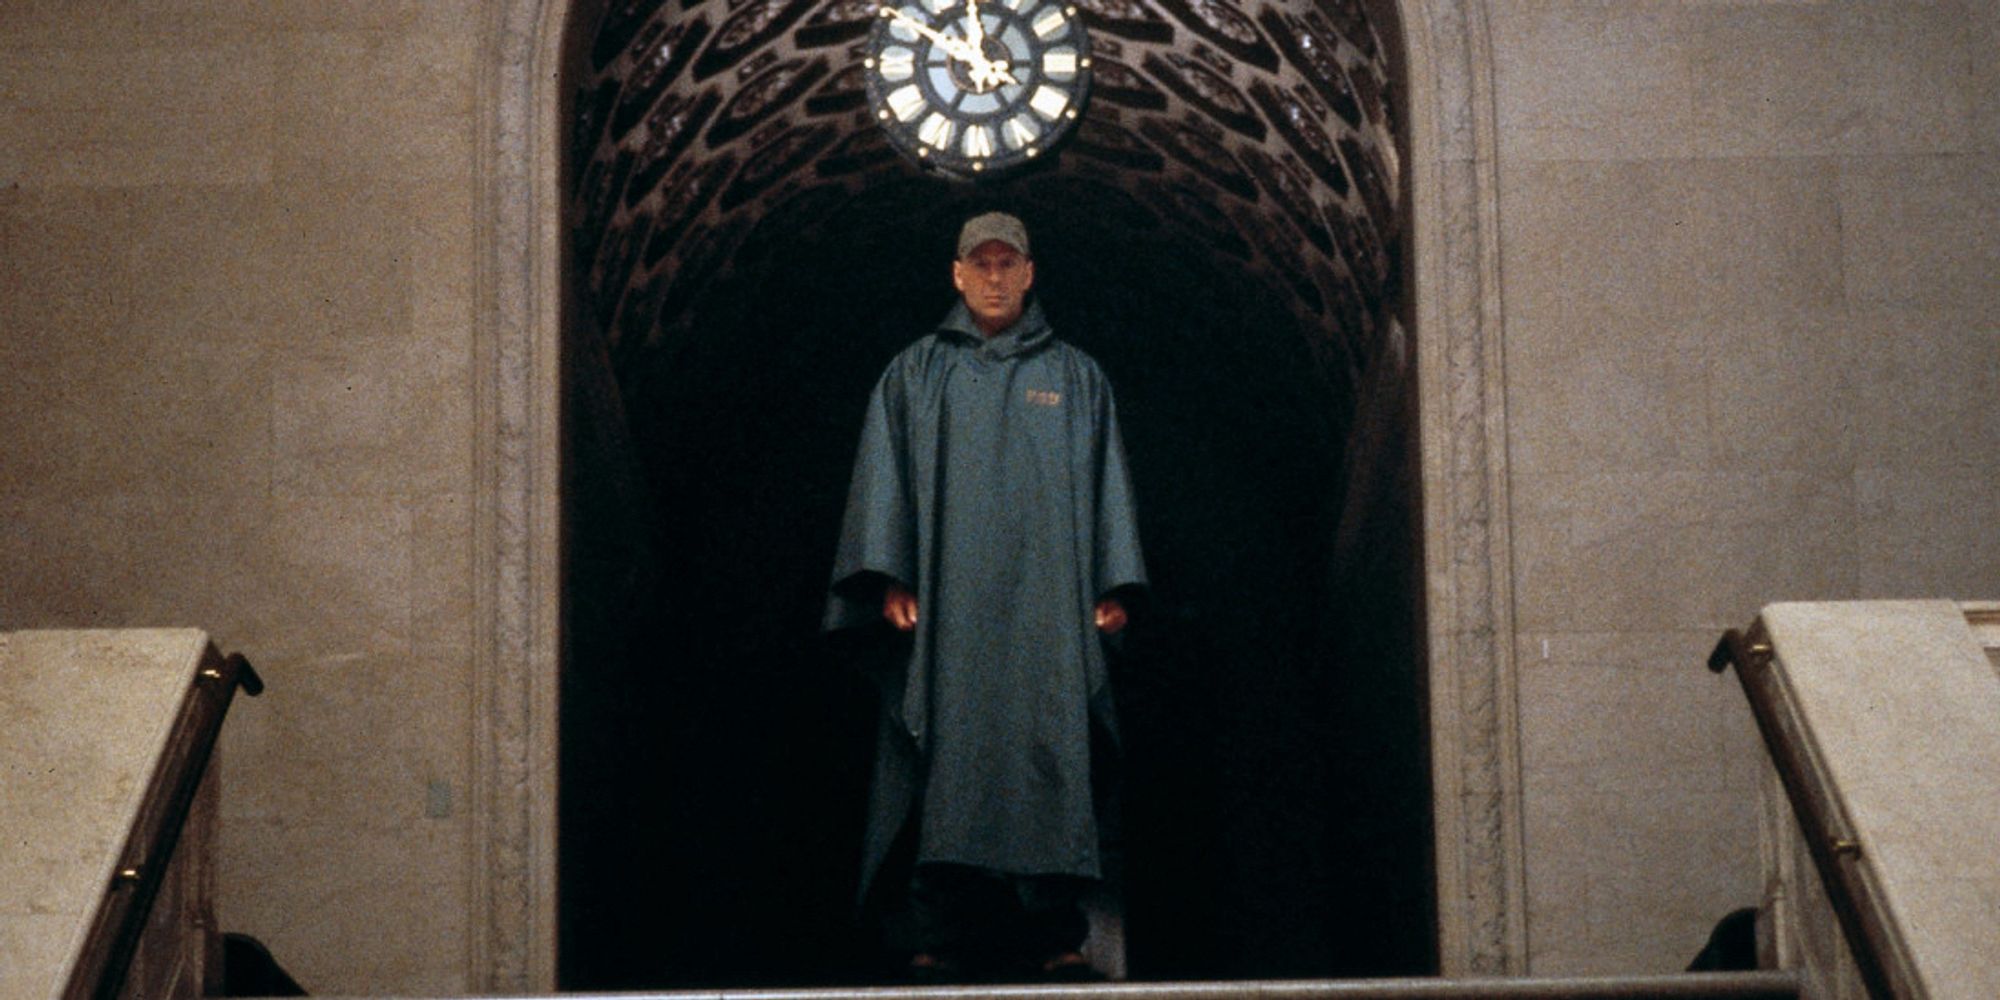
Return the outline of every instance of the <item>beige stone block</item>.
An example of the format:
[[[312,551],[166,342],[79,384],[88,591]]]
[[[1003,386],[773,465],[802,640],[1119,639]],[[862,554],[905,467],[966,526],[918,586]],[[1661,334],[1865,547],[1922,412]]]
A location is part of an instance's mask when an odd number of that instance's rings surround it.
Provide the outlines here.
[[[1742,625],[1766,602],[1806,595],[1805,599],[1850,597],[1856,588],[1855,492],[1849,477],[1794,472],[1720,473],[1672,472],[1515,476],[1514,487],[1517,623],[1526,632],[1716,629]]]
[[[368,654],[401,655],[411,650],[412,582],[411,518],[407,503],[388,499],[364,498],[162,497],[119,500],[129,568],[117,588],[144,620],[205,624],[216,636],[218,645],[244,653],[256,664],[288,657]]]
[[[131,293],[148,329],[198,342],[262,342],[293,351],[299,339],[299,319],[307,300],[306,283],[325,277],[307,272],[292,241],[301,235],[289,215],[290,204],[261,187],[197,186],[147,189],[134,192],[122,241],[130,253]]]
[[[245,121],[240,113],[168,110],[144,114],[99,115],[93,112],[19,112],[9,115],[10,135],[0,153],[7,170],[4,179],[30,187],[101,186],[142,186],[154,183],[256,183],[270,176],[270,125],[261,121]]]
[[[214,633],[225,648],[256,632],[257,604],[267,592],[253,577],[268,555],[261,541],[269,533],[266,504],[217,496],[196,498],[54,497],[0,500],[0,560],[12,568],[0,581],[0,606],[6,607],[9,625],[20,627],[140,627],[199,623]]]
[[[1843,267],[1849,299],[1856,303],[1982,308],[2000,298],[2000,157],[1988,155],[1884,157],[1851,160],[1842,162]]]
[[[1733,681],[1707,672],[1704,661],[1714,637],[1691,633],[1676,655],[1644,660],[1617,646],[1621,633],[1591,634],[1607,647],[1585,660],[1566,660],[1559,647],[1549,658],[1521,662],[1519,692],[1524,790],[1530,800],[1546,792],[1588,789],[1633,792],[1644,789],[1753,795],[1757,786],[1726,755],[1740,748],[1729,725],[1742,699]]]
[[[1689,143],[1701,155],[1744,156],[1825,155],[1839,146],[1845,131],[1852,127],[1850,115],[1839,98],[1843,68],[1829,53],[1838,35],[1836,10],[1824,3],[1760,4],[1704,6],[1689,12],[1687,48],[1690,57],[1692,97]]]
[[[120,46],[14,49],[0,63],[0,93],[6,94],[11,128],[8,143],[12,179],[26,186],[123,185],[258,182],[270,176],[274,123],[271,116],[274,73],[270,52],[259,47],[191,43],[174,49]]]
[[[1696,694],[1680,707],[1682,717],[1698,703],[1707,715],[1691,723],[1718,747],[1715,758],[1702,765],[1702,790],[1750,793],[1763,778],[1766,754],[1753,718],[1733,676],[1708,674],[1706,660],[1720,637],[1721,629],[1645,632],[1528,632],[1517,635],[1516,662],[1523,676],[1536,673],[1535,683],[1557,701],[1539,705],[1542,695],[1520,694],[1523,715],[1547,715],[1563,697],[1561,681],[1586,670],[1592,683],[1618,691],[1619,678],[1649,671],[1663,681],[1687,682],[1693,673],[1711,680],[1683,690],[1676,698]],[[1561,771],[1548,772],[1524,763],[1524,779],[1531,785],[1572,780]],[[1523,726],[1526,742],[1561,740],[1561,726]],[[1622,749],[1602,750],[1606,775],[1621,774]],[[1688,776],[1670,768],[1658,777],[1677,781]],[[1587,774],[1583,778],[1591,788],[1608,784],[1591,780]],[[1647,704],[1633,714],[1642,717],[1653,709]]]
[[[109,52],[125,39],[140,38],[154,43],[247,45],[268,43],[290,35],[365,32],[477,38],[483,30],[489,7],[478,0],[129,0],[89,3],[88,16],[80,16],[75,0],[0,0],[0,48],[93,48]]]
[[[290,35],[285,50],[289,72],[278,82],[280,108],[293,125],[280,138],[287,176],[309,183],[320,178],[470,180],[473,154],[479,32],[408,34],[394,31],[329,31]]]
[[[472,501],[471,494],[445,494],[413,499],[414,594],[413,629],[417,652],[429,655],[467,654],[472,647],[475,606]]]
[[[129,258],[112,234],[121,230],[129,215],[129,196],[119,191],[71,190],[58,192],[15,192],[0,216],[0,242],[7,251],[0,264],[0,323],[10,336],[0,341],[0,362],[12,369],[46,353],[66,356],[84,342],[76,338],[126,328],[133,316]]]
[[[13,386],[0,403],[0,463],[8,467],[6,489],[31,495],[184,494],[241,488],[260,489],[268,482],[270,392],[259,350],[242,346],[189,343],[149,336],[142,326],[134,326],[55,336],[64,343],[16,368]]]
[[[135,624],[137,607],[131,595],[132,583],[127,577],[129,562],[123,519],[116,500],[98,498],[8,496],[0,499],[0,563],[9,569],[0,575],[0,605],[9,628],[107,628]]]
[[[271,504],[264,494],[214,492],[199,495],[119,498],[115,504],[124,551],[123,562],[113,577],[132,624],[195,623],[212,633],[219,648],[260,657],[275,637],[268,622],[285,620],[277,610],[279,589],[271,583]]]
[[[1969,5],[1950,3],[1884,5],[1849,1],[1841,3],[1717,5],[1691,13],[1696,148],[1707,155],[1825,155],[1966,151],[1976,142],[1973,126],[1973,64],[1977,61],[1963,28]]]
[[[1656,326],[1684,320],[1773,315],[1803,309],[1822,310],[1841,303],[1841,202],[1838,176],[1829,165],[1812,160],[1734,159],[1524,164],[1504,175],[1501,193],[1503,293],[1509,317],[1511,351],[1516,323],[1538,324],[1553,317],[1601,322],[1640,320]]]
[[[1842,6],[1834,49],[1828,56],[1842,68],[1842,87],[1837,96],[1850,115],[1843,152],[1873,154],[1971,152],[1981,144],[1974,132],[1975,64],[1990,61],[1991,50],[1975,47],[1967,27],[1978,8],[1991,8],[1988,0],[1958,0],[1913,4],[1880,4],[1854,0]]]
[[[1490,15],[1495,71],[1495,112],[1502,157],[1535,161],[1640,159],[1682,155],[1694,108],[1685,14],[1674,5],[1571,2],[1534,2],[1492,4]]]
[[[356,830],[225,819],[221,827],[217,900],[220,925],[253,934],[269,946],[277,960],[312,993],[342,995],[458,995],[469,991],[468,923],[473,913],[467,874],[471,863],[464,831],[449,824],[428,824],[397,831]]]
[[[1721,722],[1723,774],[1722,787],[1755,796],[1769,769],[1769,752],[1739,681],[1732,670],[1716,676],[1719,685],[1729,692],[1721,709]]]
[[[1715,520],[1694,534],[1705,564],[1700,576],[1682,585],[1709,596],[1702,618],[1693,623],[1712,628],[1749,621],[1757,608],[1774,600],[1797,600],[1799,595],[1840,599],[1855,595],[1858,576],[1854,486],[1849,476],[1828,473],[1771,471],[1714,475],[1707,485],[1706,512]]]
[[[96,366],[63,367],[54,364],[14,370],[8,392],[0,397],[0,490],[16,498],[60,496],[97,475],[115,475],[117,470],[104,468],[102,444],[96,432],[104,426],[102,418],[93,425],[87,418],[94,412],[82,394],[91,385],[98,370]]]
[[[364,654],[405,655],[415,648],[414,621],[446,621],[457,612],[442,610],[470,584],[439,579],[443,567],[415,568],[416,502],[383,498],[279,498],[207,495],[188,497],[128,497],[85,502],[45,499],[0,502],[9,522],[0,533],[0,554],[31,570],[12,574],[0,588],[9,599],[10,624],[111,626],[199,624],[215,635],[219,646],[243,652],[257,662],[276,658]],[[439,645],[425,651],[433,657],[464,651]],[[431,597],[418,598],[420,578]],[[26,621],[12,618],[17,606]]]
[[[2000,454],[2000,320],[1989,308],[1959,309],[1882,308],[1854,311],[1847,331],[1853,345],[1858,463],[1863,466],[1915,469],[1930,466],[1960,467],[1977,455]]]
[[[1704,662],[1715,637],[1703,628],[1648,631],[1524,631],[1516,635],[1516,658],[1521,665],[1534,664],[1551,668],[1583,665],[1625,669],[1646,669],[1666,663]]]
[[[238,344],[206,344],[143,336],[122,359],[131,366],[111,383],[119,402],[91,414],[109,467],[117,473],[102,480],[126,495],[262,492],[270,482],[271,449],[270,430],[271,395],[265,374],[268,364],[261,349]]]
[[[1666,158],[1967,151],[1987,141],[1977,129],[1981,73],[1977,37],[1965,30],[1967,19],[1982,16],[1977,4],[1953,2],[1891,5],[1844,0],[1832,3],[1654,3],[1518,2],[1494,5],[1492,14],[1498,126],[1503,155],[1533,160]]]
[[[29,148],[23,137],[28,128],[23,122],[21,112],[0,103],[0,191],[13,191],[18,189],[19,181],[26,167]]]
[[[1637,469],[1665,470],[1701,468],[1709,458],[1709,443],[1704,418],[1707,363],[1702,354],[1704,339],[1697,328],[1606,315],[1596,319],[1566,315],[1555,320],[1510,322],[1507,400],[1511,467],[1519,474]]]
[[[282,360],[274,370],[276,395],[274,488],[281,494],[301,496],[420,495],[464,492],[470,481],[472,455],[470,345],[454,331],[419,331],[401,338],[374,337],[318,346],[313,352]]]
[[[469,652],[446,660],[421,655],[360,654],[265,658],[253,661],[267,683],[267,693],[231,722],[224,754],[231,762],[223,811],[229,821],[280,823],[288,827],[387,832],[408,831],[430,823],[450,823],[460,811],[451,800],[451,791],[462,795],[470,776],[471,716]],[[447,798],[434,804],[433,785]]]
[[[2000,521],[2000,493],[1991,461],[1971,456],[1967,463],[1956,467],[1864,467],[1855,472],[1859,510],[1860,594],[1872,598],[1965,598],[1971,595],[2000,593],[2000,539],[1991,528]]]
[[[476,186],[470,183],[429,186],[410,201],[413,220],[410,260],[414,292],[413,325],[421,335],[434,338],[456,337],[468,345],[472,342],[475,310],[478,209],[475,205]]]
[[[1693,236],[1700,251],[1697,284],[1677,293],[1696,301],[1703,317],[1758,317],[1834,307],[1843,301],[1841,240],[1842,224],[1840,175],[1832,161],[1813,159],[1748,158],[1688,163],[1684,167],[1693,186]]]
[[[101,12],[99,17],[86,22],[76,16],[77,4],[64,0],[0,0],[0,24],[5,26],[5,32],[0,34],[0,49],[62,44],[96,37],[98,32],[109,26],[122,24],[121,8],[110,5],[97,5]]]
[[[1500,191],[1502,288],[1510,333],[1518,323],[1541,324],[1556,318],[1597,322],[1643,319],[1657,324],[1700,316],[1705,308],[1700,291],[1706,251],[1696,233],[1698,185],[1685,163],[1666,162],[1523,163],[1504,174]]]
[[[1760,893],[1755,796],[1655,789],[1640,791],[1555,791],[1532,797],[1525,804],[1525,837],[1528,890],[1529,972],[1534,975],[1565,976],[1679,972],[1702,946],[1715,921],[1732,909],[1757,903]]]
[[[1838,471],[1851,468],[1858,445],[1857,371],[1852,337],[1842,316],[1809,311],[1768,317],[1702,320],[1707,378],[1706,422],[1710,437],[1709,460],[1741,469]]]
[[[476,0],[148,0],[129,15],[142,28],[150,30],[244,30],[308,32],[359,30],[406,32],[452,26],[471,32],[478,28]]]
[[[1974,57],[1971,62],[1973,72],[1972,95],[1972,125],[1975,144],[1974,151],[1987,154],[2000,153],[2000,61]],[[2000,50],[2000,4],[1972,4],[1965,14],[1965,42],[1973,53],[1989,53]]]
[[[252,520],[232,510],[242,504],[217,498],[197,499],[107,496],[80,500],[44,499],[15,504],[7,513],[23,522],[17,557],[32,571],[7,581],[33,597],[29,604],[40,612],[35,627],[82,625],[120,628],[199,624],[217,632],[218,646],[228,647],[229,638],[243,633],[228,616],[214,613],[232,602],[218,585],[232,578],[217,571],[235,567],[221,552],[240,553],[231,524]],[[167,540],[175,541],[172,559],[157,556]],[[165,517],[164,510],[182,512],[176,517]]]
[[[290,189],[264,206],[265,216],[254,225],[255,238],[278,265],[284,320],[270,331],[271,338],[294,352],[307,352],[323,344],[368,337],[402,337],[408,334],[413,314],[413,259],[420,249],[414,222],[416,199],[422,198],[421,185],[356,180],[323,182]]]
[[[276,591],[264,602],[263,611],[272,616],[258,635],[271,635],[280,650],[306,651],[324,655],[360,652],[406,652],[411,646],[412,571],[411,520],[406,503],[379,498],[274,498],[267,585]]]
[[[152,46],[122,44],[125,40],[99,36],[92,45],[53,47],[9,47],[9,57],[0,68],[0,86],[4,86],[10,102],[29,108],[110,113],[173,110],[224,110],[230,107],[259,103],[267,95],[274,74],[271,54],[243,44]],[[89,24],[96,17],[85,14],[77,19]]]
[[[1573,474],[1523,473],[1513,487],[1516,602],[1519,627],[1530,631],[1629,630],[1692,627],[1705,622],[1709,539],[1704,537],[1707,482],[1700,473],[1682,472],[1651,474]]]

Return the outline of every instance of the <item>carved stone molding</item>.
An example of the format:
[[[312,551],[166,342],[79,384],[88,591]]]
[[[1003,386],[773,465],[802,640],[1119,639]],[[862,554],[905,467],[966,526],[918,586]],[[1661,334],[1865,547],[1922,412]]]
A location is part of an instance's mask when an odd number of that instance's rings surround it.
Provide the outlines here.
[[[1515,686],[1499,281],[1492,70],[1485,5],[1481,0],[1431,0],[1403,5],[1409,69],[1417,333],[1424,484],[1432,723],[1442,964],[1447,975],[1506,975],[1526,971],[1526,941]]]
[[[475,351],[476,442],[475,577],[476,606],[473,889],[469,981],[476,990],[496,992],[553,991],[555,984],[556,649],[560,598],[558,467],[560,211],[558,46],[567,0],[506,0],[491,5],[485,27],[477,181],[479,186]]]
[[[1401,0],[1409,69],[1416,333],[1421,401],[1441,956],[1448,976],[1523,972],[1526,951],[1502,386],[1491,61],[1484,0]],[[477,609],[474,892],[469,982],[493,992],[547,991],[555,988],[555,682],[559,594],[557,393],[560,334],[560,36],[573,0],[494,0],[487,13],[478,171],[480,220],[476,390],[478,397]]]

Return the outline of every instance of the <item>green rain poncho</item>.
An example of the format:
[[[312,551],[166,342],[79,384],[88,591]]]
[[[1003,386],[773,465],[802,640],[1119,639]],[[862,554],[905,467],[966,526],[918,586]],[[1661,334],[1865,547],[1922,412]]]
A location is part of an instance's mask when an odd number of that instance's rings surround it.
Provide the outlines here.
[[[843,628],[881,621],[881,578],[897,579],[917,595],[919,614],[907,664],[882,679],[885,699],[862,881],[864,894],[913,807],[917,809],[917,863],[952,862],[1013,874],[1101,875],[1091,782],[1091,717],[1113,727],[1104,653],[1094,622],[1094,603],[1114,589],[1145,583],[1130,487],[1109,384],[1091,357],[1054,337],[1037,304],[1000,335],[984,338],[961,302],[939,327],[892,359],[869,401],[836,561],[826,627]]]

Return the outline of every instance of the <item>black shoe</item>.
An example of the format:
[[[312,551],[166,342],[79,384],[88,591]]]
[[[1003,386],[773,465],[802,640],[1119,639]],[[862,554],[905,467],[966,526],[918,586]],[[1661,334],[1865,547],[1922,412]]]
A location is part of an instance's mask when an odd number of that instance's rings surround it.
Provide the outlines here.
[[[904,968],[904,979],[908,984],[918,986],[934,986],[964,984],[970,981],[964,969],[958,962],[929,953],[919,953],[911,958]]]
[[[1092,965],[1080,952],[1069,951],[1048,958],[1040,964],[1037,977],[1038,981],[1052,983],[1084,983],[1105,981],[1106,976]]]

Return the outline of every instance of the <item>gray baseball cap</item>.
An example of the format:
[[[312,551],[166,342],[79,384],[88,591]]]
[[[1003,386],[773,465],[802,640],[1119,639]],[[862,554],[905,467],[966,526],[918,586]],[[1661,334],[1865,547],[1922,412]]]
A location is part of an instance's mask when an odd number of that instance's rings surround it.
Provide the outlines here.
[[[962,226],[957,245],[957,255],[961,260],[979,246],[987,242],[997,240],[1021,253],[1025,257],[1031,257],[1028,236],[1024,225],[1017,217],[1001,212],[989,212],[971,218]]]

